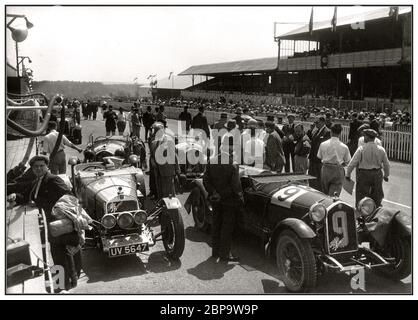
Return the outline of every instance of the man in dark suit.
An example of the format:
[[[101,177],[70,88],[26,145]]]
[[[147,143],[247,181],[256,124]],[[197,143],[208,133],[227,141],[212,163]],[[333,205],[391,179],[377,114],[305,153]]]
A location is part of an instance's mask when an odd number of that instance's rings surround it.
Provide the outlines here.
[[[243,204],[243,198],[242,189],[239,177],[239,166],[233,162],[234,142],[233,137],[229,137],[222,142],[227,144],[220,149],[222,150],[218,155],[216,160],[207,165],[203,178],[203,183],[208,193],[208,196],[211,201],[214,211],[212,230],[212,257],[226,261],[237,261],[240,259],[231,253],[232,234],[238,217],[239,210]]]
[[[358,128],[362,125],[362,122],[358,120],[358,116],[357,113],[354,113],[350,116],[352,117],[352,121],[350,122],[349,129],[348,142],[347,144],[349,148],[351,156],[354,154],[357,149],[359,136],[358,132]]]
[[[191,127],[194,129],[199,129],[206,133],[206,139],[209,139],[210,137],[210,129],[208,125],[207,119],[204,115],[204,106],[199,106],[198,111],[199,109],[199,113],[193,118]]]
[[[186,105],[184,105],[183,113],[182,111],[179,116],[179,120],[185,123],[186,133],[188,133],[189,132],[192,120],[192,118],[190,112],[188,112],[188,106]]]
[[[320,144],[325,141],[331,138],[331,134],[329,129],[326,126],[325,118],[323,116],[319,116],[315,122],[316,128],[317,130],[313,132],[311,142],[311,150],[309,156],[309,165],[308,174],[316,177],[317,179],[308,180],[310,187],[314,188],[321,191],[321,173],[322,165],[321,160],[317,156]]]
[[[25,194],[15,194],[14,199],[18,205],[26,203],[30,200],[34,201],[37,207],[43,210],[48,224],[55,219],[52,214],[52,209],[56,203],[63,195],[72,194],[70,187],[59,177],[48,172],[49,157],[42,155],[32,157],[29,163],[36,179],[32,184],[31,188],[26,189]],[[73,277],[75,273],[79,276],[81,269],[81,252],[79,251],[72,256],[68,256],[66,245],[79,246],[79,238],[77,232],[76,231],[56,237],[53,237],[50,231],[48,241],[50,242],[51,254],[55,265],[63,266],[65,274],[65,289],[67,290],[77,285],[77,279]],[[13,200],[13,194],[11,194],[9,200]],[[73,258],[73,264],[71,261]]]
[[[279,135],[275,130],[275,123],[268,121],[266,123],[266,128],[268,135],[266,144],[266,148],[265,165],[272,171],[276,171],[277,173],[281,173],[285,162],[284,154],[282,145],[282,141]]]
[[[292,113],[287,116],[288,120],[288,123],[283,126],[282,130],[284,134],[283,141],[283,148],[285,159],[285,172],[290,172],[290,163],[292,163],[292,169],[294,173],[295,171],[295,162],[294,158],[295,142],[295,125],[294,123],[295,117]]]
[[[143,115],[143,123],[145,130],[145,141],[148,142],[149,137],[149,133],[151,128],[155,121],[155,117],[152,113],[152,109],[151,106],[147,106],[146,112]]]

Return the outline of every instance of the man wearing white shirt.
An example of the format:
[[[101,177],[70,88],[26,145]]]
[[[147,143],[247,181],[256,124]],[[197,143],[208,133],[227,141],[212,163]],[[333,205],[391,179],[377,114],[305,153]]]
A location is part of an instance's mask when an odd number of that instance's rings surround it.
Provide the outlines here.
[[[65,146],[67,146],[78,151],[78,152],[82,152],[82,149],[76,146],[68,140],[66,136],[63,134],[61,142],[55,155],[53,159],[50,159],[49,167],[52,174],[66,174],[66,165]],[[55,146],[59,133],[56,131],[57,127],[57,122],[51,121],[48,125],[49,132],[43,139],[42,146],[43,144],[43,152],[50,156]]]
[[[331,138],[328,140],[321,143],[318,152],[317,157],[322,161],[321,180],[322,191],[326,194],[333,196],[335,193],[338,197],[340,195],[345,173],[343,167],[349,163],[351,159],[349,148],[343,143],[340,140],[342,128],[341,124],[333,124],[331,127]]]
[[[261,129],[258,129],[258,124],[256,120],[250,119],[247,124],[248,128],[243,131],[242,138],[243,148],[244,164],[251,166],[255,166],[259,168],[263,168],[264,160],[264,152],[265,144],[263,140],[264,137],[261,133]],[[261,135],[263,138],[260,138]]]

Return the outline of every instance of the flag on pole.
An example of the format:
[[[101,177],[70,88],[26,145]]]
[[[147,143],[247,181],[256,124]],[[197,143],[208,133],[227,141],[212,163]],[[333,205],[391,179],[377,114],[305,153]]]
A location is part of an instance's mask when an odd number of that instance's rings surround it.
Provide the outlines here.
[[[331,31],[334,32],[336,31],[337,23],[337,6],[335,6],[334,9],[334,13],[333,17],[331,21]]]
[[[168,79],[171,79],[171,77],[173,73],[174,72],[170,72]]]
[[[309,23],[309,32],[312,36],[313,28],[313,8],[312,6],[311,13]]]
[[[398,21],[399,10],[399,6],[391,6],[389,12],[389,16],[394,18],[396,22],[397,21]]]

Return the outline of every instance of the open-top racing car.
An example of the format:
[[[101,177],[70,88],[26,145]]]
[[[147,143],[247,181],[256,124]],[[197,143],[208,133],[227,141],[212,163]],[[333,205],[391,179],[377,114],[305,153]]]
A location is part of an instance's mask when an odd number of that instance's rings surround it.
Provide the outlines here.
[[[143,141],[135,137],[132,138],[128,136],[106,136],[108,137],[101,136],[94,139],[93,135],[89,135],[89,142],[84,151],[84,162],[102,161],[104,157],[113,156],[121,157],[125,159],[125,163],[129,163],[129,156],[133,154],[139,156],[139,168],[146,168],[146,149]]]
[[[178,159],[180,170],[180,181],[182,188],[186,188],[190,187],[190,183],[197,178],[201,177],[204,172],[205,168],[205,164],[207,161],[207,156],[204,151],[204,142],[197,137],[196,138],[190,135],[182,139],[176,145],[176,154]]]
[[[244,195],[244,203],[239,227],[261,238],[266,245],[267,252],[275,259],[281,279],[290,292],[307,292],[315,287],[318,275],[326,271],[345,272],[363,268],[375,270],[384,276],[400,280],[411,274],[411,216],[401,211],[381,207],[377,208],[371,198],[363,198],[359,203],[358,208],[354,208],[337,197],[331,197],[306,185],[306,181],[313,177],[301,174],[273,174],[268,171],[251,167],[240,166],[240,177]],[[193,188],[184,206],[188,213],[192,212],[196,227],[201,230],[207,229],[212,223],[212,207],[201,178],[193,181]]]
[[[124,165],[124,158],[111,156],[103,157],[101,161],[81,163],[74,156],[68,160],[71,167],[71,181],[74,192],[87,212],[94,221],[89,241],[95,246],[100,248],[111,257],[134,254],[144,251],[148,251],[157,241],[162,240],[167,254],[170,258],[177,259],[183,254],[185,240],[183,220],[179,211],[181,205],[178,199],[174,197],[161,199],[153,209],[147,212],[144,207],[145,193],[144,175],[141,169],[134,166],[138,160],[134,154],[129,157],[130,164]],[[161,232],[155,235],[152,228],[158,221],[161,225]]]

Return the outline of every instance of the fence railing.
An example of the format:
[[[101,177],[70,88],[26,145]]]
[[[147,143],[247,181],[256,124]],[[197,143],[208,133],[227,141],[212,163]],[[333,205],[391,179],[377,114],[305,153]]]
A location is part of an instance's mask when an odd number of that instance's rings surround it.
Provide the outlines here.
[[[412,163],[412,133],[386,130],[381,130],[381,136],[382,144],[386,151],[389,159],[399,161]],[[169,119],[178,119],[179,115],[183,110],[182,108],[170,107],[165,107],[165,113]],[[214,111],[205,111],[205,115],[210,126],[220,119],[220,112]],[[348,143],[349,126],[343,125],[343,129],[341,139],[344,143]],[[312,122],[307,122],[295,121],[298,123],[302,123],[307,131]],[[198,113],[198,109],[190,109],[189,111],[193,117]],[[266,116],[261,116],[256,118],[266,121]],[[235,114],[229,113],[228,118],[235,117]]]

